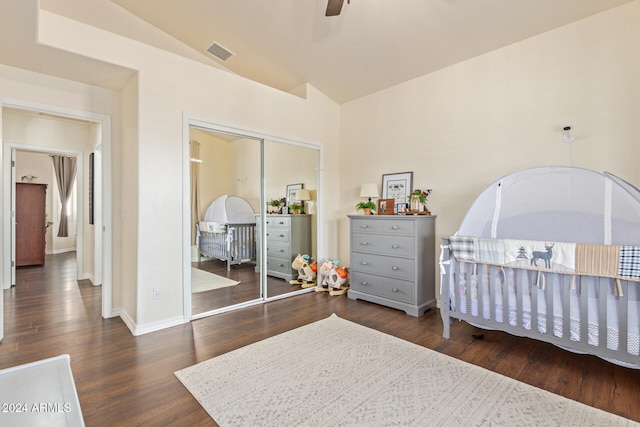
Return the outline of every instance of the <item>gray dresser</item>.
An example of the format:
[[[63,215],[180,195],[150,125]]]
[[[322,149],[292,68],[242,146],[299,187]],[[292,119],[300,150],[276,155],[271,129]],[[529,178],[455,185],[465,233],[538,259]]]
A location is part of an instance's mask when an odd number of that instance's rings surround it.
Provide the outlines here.
[[[311,255],[311,215],[302,214],[282,215],[266,215],[266,273],[271,276],[282,278],[288,281],[298,277],[298,272],[292,269],[291,265],[294,258],[299,254],[307,254]],[[259,271],[260,265],[260,246],[258,243],[258,262],[256,271]],[[257,237],[259,242],[261,234],[258,229]]]
[[[421,316],[428,309],[436,306],[435,287],[435,216],[395,215],[391,216],[363,215],[350,215],[350,288],[347,295],[351,299],[360,299],[402,310],[413,316]]]

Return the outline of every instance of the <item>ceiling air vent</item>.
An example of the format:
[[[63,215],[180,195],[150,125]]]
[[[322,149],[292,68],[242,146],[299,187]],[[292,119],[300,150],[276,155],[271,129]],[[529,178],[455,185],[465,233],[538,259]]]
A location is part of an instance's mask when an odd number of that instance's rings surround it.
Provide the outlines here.
[[[235,55],[235,54],[226,48],[216,42],[212,45],[212,46],[207,49],[207,53],[208,52],[223,62],[228,60],[230,57]]]

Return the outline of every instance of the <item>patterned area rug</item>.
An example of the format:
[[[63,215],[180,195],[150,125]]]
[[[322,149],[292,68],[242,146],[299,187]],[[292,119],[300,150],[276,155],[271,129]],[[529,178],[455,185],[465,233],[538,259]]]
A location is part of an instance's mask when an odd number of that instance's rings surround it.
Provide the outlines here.
[[[197,269],[192,267],[191,281],[192,293],[204,292],[207,291],[236,285],[241,283],[203,270]]]
[[[174,373],[220,426],[377,426],[400,425],[462,426],[489,425],[512,426],[516,425],[607,426],[638,425],[631,421],[585,405],[363,326],[332,315],[328,318],[253,344]]]

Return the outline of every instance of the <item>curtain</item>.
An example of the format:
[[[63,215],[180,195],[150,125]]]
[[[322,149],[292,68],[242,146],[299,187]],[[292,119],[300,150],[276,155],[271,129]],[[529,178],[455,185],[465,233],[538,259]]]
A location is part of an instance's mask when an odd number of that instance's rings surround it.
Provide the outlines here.
[[[195,246],[197,235],[196,226],[199,220],[200,202],[198,195],[198,190],[199,163],[192,160],[190,163],[190,178],[191,222],[191,244]],[[194,140],[190,141],[190,159],[199,159],[200,153],[200,143]]]
[[[73,184],[76,177],[76,171],[77,159],[74,157],[69,157],[57,155],[52,155],[52,159],[59,192],[62,205],[60,213],[60,219],[57,237],[68,237],[68,211],[67,206],[72,193]]]

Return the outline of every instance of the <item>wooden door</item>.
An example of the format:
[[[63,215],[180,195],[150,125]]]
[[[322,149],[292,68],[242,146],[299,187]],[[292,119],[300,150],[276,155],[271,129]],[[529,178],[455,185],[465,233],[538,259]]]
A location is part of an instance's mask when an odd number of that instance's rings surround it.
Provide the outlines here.
[[[46,184],[16,183],[16,266],[40,265],[44,265],[45,260],[46,204]]]

